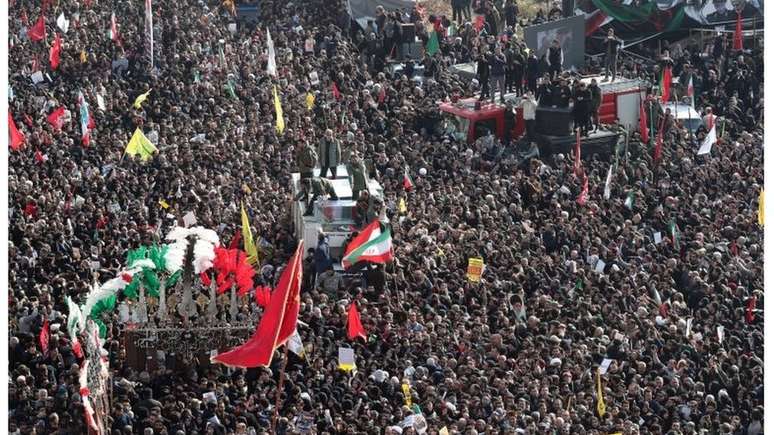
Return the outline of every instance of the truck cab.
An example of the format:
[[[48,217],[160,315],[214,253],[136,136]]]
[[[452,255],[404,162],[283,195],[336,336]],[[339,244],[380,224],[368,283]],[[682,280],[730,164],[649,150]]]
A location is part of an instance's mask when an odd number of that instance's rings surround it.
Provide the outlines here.
[[[473,143],[479,138],[486,135],[490,131],[500,139],[505,138],[505,115],[506,105],[484,101],[479,101],[475,98],[460,99],[456,103],[446,102],[440,103],[440,109],[444,116],[444,132],[452,135],[458,139]],[[516,111],[515,122],[511,134],[511,138],[516,139],[524,133],[525,126],[520,105],[522,98],[511,94],[505,96],[506,102],[511,102]]]
[[[469,98],[451,102],[439,102],[439,108],[444,116],[445,131],[471,144],[491,130],[498,138],[503,139],[505,135],[505,127],[504,114],[506,109],[506,105],[484,101],[480,102],[475,98]],[[580,79],[590,85],[592,79],[596,79],[602,93],[602,101],[600,107],[600,122],[604,124],[613,124],[617,121],[622,125],[632,127],[636,126],[639,119],[639,105],[647,85],[644,81],[637,79],[626,79],[620,78],[611,83],[603,81],[604,76],[588,76]],[[514,94],[505,94],[505,102],[511,102],[516,111],[516,117],[511,137],[514,141],[525,133],[525,126],[521,104],[521,97]]]
[[[352,188],[349,180],[348,167],[340,164],[337,169],[337,175],[335,179],[330,179],[338,199],[334,200],[318,198],[313,205],[313,216],[304,216],[306,205],[303,200],[293,200],[291,207],[291,217],[296,238],[305,240],[307,249],[316,247],[319,231],[323,232],[328,236],[331,258],[340,259],[343,255],[347,240],[353,232],[357,230],[353,217],[353,210],[356,205],[356,200],[353,196]],[[370,197],[383,197],[383,188],[376,180],[370,179],[368,186]],[[300,174],[296,172],[291,174],[293,198],[301,191]],[[316,178],[320,175],[320,168],[315,168],[313,173]],[[334,262],[335,267],[340,267],[340,262]]]

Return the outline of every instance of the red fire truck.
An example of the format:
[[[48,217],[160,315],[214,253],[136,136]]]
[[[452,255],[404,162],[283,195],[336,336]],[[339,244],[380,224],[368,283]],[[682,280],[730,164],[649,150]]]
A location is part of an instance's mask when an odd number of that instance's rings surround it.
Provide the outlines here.
[[[455,103],[447,102],[440,102],[440,109],[445,118],[445,128],[460,138],[466,138],[467,142],[471,143],[491,130],[498,137],[502,139],[505,135],[505,126],[504,115],[506,106],[502,104],[484,102],[480,102],[475,98],[461,99]],[[581,78],[583,82],[590,83],[594,77],[602,90],[602,102],[600,108],[600,121],[604,124],[612,124],[618,121],[621,125],[632,127],[636,125],[639,119],[639,103],[644,96],[647,83],[638,79],[618,79],[612,83],[602,81],[603,76]],[[516,120],[511,137],[515,139],[523,135],[525,131],[525,125],[522,111],[520,107],[521,97],[508,93],[505,97],[506,102],[511,102],[516,109]]]

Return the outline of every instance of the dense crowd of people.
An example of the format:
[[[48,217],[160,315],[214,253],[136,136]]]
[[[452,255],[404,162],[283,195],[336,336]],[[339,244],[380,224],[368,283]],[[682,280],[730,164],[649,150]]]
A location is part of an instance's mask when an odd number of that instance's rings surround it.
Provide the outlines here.
[[[78,362],[66,333],[66,295],[81,303],[94,282],[112,278],[123,266],[127,251],[157,240],[188,211],[225,241],[238,231],[243,200],[255,231],[272,253],[264,262],[275,267],[256,275],[256,285],[274,285],[296,242],[290,220],[291,172],[312,172],[303,154],[336,140],[335,160],[361,167],[384,186],[384,205],[393,230],[395,262],[368,272],[367,280],[307,279],[302,289],[299,332],[306,349],[305,359],[289,354],[277,433],[440,433],[596,434],[763,434],[763,230],[758,221],[758,194],[763,184],[762,51],[735,52],[722,37],[705,47],[693,46],[658,54],[684,85],[691,79],[705,123],[694,133],[670,118],[660,160],[635,131],[620,150],[608,199],[603,196],[610,161],[589,155],[583,161],[590,188],[584,206],[575,201],[583,187],[570,155],[535,156],[524,161],[506,153],[496,163],[481,146],[434,129],[438,101],[472,95],[478,90],[449,72],[450,64],[471,60],[483,45],[498,53],[520,50],[524,42],[480,33],[468,20],[454,36],[433,16],[440,39],[439,52],[422,60],[424,80],[390,70],[394,21],[413,22],[424,45],[429,41],[428,18],[417,11],[386,11],[364,30],[351,26],[344,2],[262,0],[260,23],[228,28],[235,20],[226,1],[154,2],[154,69],[150,68],[141,7],[137,2],[85,2],[62,0],[36,5],[18,0],[9,6],[9,112],[26,139],[21,151],[9,151],[9,434],[86,434],[78,382]],[[112,405],[106,420],[111,434],[267,433],[271,424],[281,356],[267,369],[235,370],[188,361],[187,370],[136,370],[129,365],[118,316],[108,320],[107,344],[112,380]],[[128,140],[138,126],[159,149],[148,162],[123,155]],[[621,55],[617,75],[659,81],[659,64],[637,64]],[[76,102],[79,90],[89,102],[94,125],[89,146],[83,146]],[[357,302],[368,340],[347,340],[346,307]],[[355,348],[357,369],[350,373],[338,370],[337,347]],[[697,156],[695,152],[714,122],[723,125],[710,155]],[[482,257],[486,266],[480,283],[470,283],[465,274],[470,257]],[[60,65],[53,71],[46,60],[56,31],[63,40]],[[27,31],[43,12],[49,36],[39,43],[29,39]],[[267,28],[276,46],[278,78],[267,75]],[[278,89],[285,118],[285,132],[275,130],[274,84]],[[45,119],[59,107],[67,108],[61,130]],[[45,321],[52,326],[46,354],[37,339]],[[29,77],[40,69],[50,77],[35,85]],[[55,23],[61,12],[70,22],[66,34]],[[113,13],[120,38],[108,36]],[[149,98],[138,108],[131,104],[150,89]],[[404,189],[406,167],[415,187]],[[607,411],[597,411],[602,397]],[[402,384],[410,384],[408,401]]]

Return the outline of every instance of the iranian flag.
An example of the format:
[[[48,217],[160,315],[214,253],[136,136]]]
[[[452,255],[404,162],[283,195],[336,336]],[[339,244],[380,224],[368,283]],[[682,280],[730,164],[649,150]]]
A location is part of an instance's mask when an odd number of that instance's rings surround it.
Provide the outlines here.
[[[347,246],[342,262],[345,269],[359,262],[367,261],[366,262],[383,264],[393,260],[393,250],[391,233],[389,228],[382,229],[380,222],[377,219],[357,235]]]
[[[688,83],[686,92],[686,96],[691,98],[690,99],[691,103],[691,107],[695,107],[694,92],[693,78],[691,76]]]
[[[412,179],[409,174],[409,170],[407,166],[404,171],[403,184],[404,190],[406,191],[410,191],[414,188],[414,183]]]

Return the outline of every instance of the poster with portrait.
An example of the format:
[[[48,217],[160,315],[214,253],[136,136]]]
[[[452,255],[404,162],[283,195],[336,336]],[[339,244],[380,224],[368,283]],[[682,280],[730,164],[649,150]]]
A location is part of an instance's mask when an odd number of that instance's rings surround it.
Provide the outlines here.
[[[564,58],[563,69],[568,69],[579,68],[584,64],[585,42],[585,19],[582,15],[549,22],[525,28],[524,32],[526,43],[530,50],[535,50],[537,57],[540,58],[545,55],[554,40],[558,40],[563,50]]]

